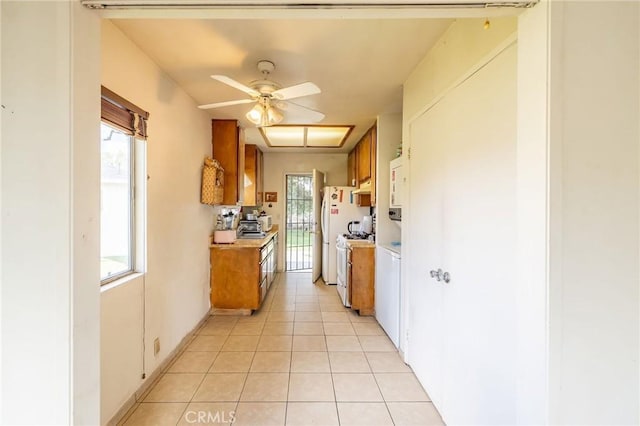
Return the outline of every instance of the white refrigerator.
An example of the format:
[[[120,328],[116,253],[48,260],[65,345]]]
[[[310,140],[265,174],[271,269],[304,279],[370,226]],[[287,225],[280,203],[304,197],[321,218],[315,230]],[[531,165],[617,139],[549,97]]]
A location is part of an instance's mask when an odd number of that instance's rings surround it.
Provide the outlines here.
[[[321,228],[322,232],[322,275],[323,279],[326,284],[336,284],[337,280],[337,262],[336,239],[339,234],[347,233],[347,226],[350,221],[361,221],[364,216],[369,214],[369,207],[358,207],[356,203],[356,194],[352,193],[357,188],[346,186],[330,186],[324,188],[322,203]]]

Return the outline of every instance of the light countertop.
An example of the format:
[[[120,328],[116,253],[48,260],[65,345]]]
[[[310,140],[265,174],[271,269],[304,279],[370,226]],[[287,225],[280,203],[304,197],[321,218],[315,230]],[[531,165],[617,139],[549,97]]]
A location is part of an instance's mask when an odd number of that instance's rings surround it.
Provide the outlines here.
[[[348,240],[347,239],[346,244],[349,248],[356,248],[354,247],[361,248],[375,248],[375,244],[373,241],[363,240]]]

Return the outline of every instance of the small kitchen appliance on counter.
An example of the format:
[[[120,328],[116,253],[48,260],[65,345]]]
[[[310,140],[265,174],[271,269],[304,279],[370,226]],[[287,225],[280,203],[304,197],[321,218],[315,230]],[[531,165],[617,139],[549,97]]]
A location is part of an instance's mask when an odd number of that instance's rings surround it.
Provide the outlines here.
[[[372,234],[373,232],[373,223],[372,216],[368,215],[364,216],[361,222],[360,232],[367,234]]]
[[[266,232],[270,231],[272,227],[272,216],[270,215],[262,215],[264,216],[259,216],[257,219],[260,223],[263,231]]]
[[[267,235],[263,231],[260,222],[257,220],[241,220],[237,230],[238,238],[245,239],[250,239],[263,238]]]
[[[236,241],[237,236],[235,227],[236,223],[236,219],[238,215],[238,211],[233,209],[222,208],[221,212],[218,214],[216,228],[213,237],[213,242],[217,244],[230,244]]]

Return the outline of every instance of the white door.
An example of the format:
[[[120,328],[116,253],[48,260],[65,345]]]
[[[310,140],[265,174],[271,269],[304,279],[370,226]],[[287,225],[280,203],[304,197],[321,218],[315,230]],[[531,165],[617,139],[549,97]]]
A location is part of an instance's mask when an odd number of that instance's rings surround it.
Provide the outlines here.
[[[315,282],[322,274],[322,255],[323,251],[321,222],[322,220],[322,196],[324,184],[324,173],[314,169],[312,174],[313,200],[313,218],[314,222],[311,231],[313,236],[312,257],[312,280]]]
[[[442,402],[442,379],[444,341],[443,304],[443,285],[430,277],[430,271],[442,268],[442,242],[443,220],[442,214],[443,198],[443,149],[442,140],[434,136],[432,122],[448,118],[436,110],[423,119],[416,120],[410,129],[412,142],[415,135],[419,135],[422,142],[411,145],[410,189],[411,209],[408,216],[412,237],[408,242],[408,260],[412,266],[408,270],[408,282],[410,286],[409,326],[410,340],[409,363],[429,394],[434,404],[440,409]],[[421,163],[414,166],[413,162],[415,158],[419,158]]]
[[[516,47],[512,46],[494,58],[470,78],[454,89],[410,125],[411,154],[410,165],[410,186],[411,208],[408,226],[412,234],[410,252],[409,281],[410,363],[447,424],[512,424],[516,422],[515,414],[516,306],[515,278],[516,218]],[[434,280],[428,272],[440,269],[451,274],[450,283]]]

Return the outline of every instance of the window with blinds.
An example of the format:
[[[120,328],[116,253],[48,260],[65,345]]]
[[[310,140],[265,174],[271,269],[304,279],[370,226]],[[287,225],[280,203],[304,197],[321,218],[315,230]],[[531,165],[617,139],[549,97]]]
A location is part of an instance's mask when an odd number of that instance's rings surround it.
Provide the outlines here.
[[[137,155],[144,155],[144,149],[136,150],[136,144],[144,143],[147,137],[147,121],[150,114],[102,86],[101,113],[101,214],[100,218],[101,230],[101,283],[106,284],[136,271],[137,225],[136,207],[141,202],[136,198],[145,191],[136,191],[136,182],[144,187],[146,171],[135,168],[142,162],[136,160]]]

